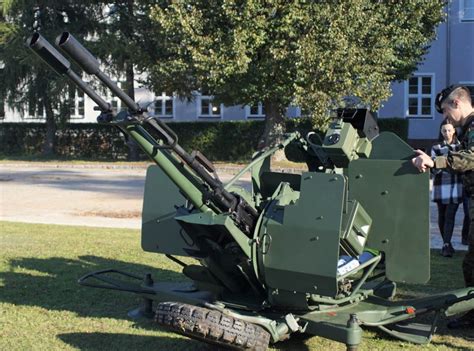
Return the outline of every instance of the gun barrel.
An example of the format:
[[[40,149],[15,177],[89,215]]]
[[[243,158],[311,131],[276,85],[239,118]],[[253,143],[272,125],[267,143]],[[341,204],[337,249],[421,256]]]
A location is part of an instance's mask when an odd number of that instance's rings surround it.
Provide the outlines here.
[[[102,112],[106,112],[110,111],[110,105],[104,100],[85,82],[70,68],[71,64],[66,58],[49,43],[46,39],[36,32],[26,40],[26,45],[45,62],[55,71],[60,75],[66,75],[86,94],[96,103]]]
[[[59,47],[77,62],[86,73],[95,75],[100,68],[99,63],[95,57],[88,51],[68,32],[64,32],[57,37],[55,43]]]
[[[46,39],[36,32],[31,36],[27,39],[26,43],[28,47],[32,50],[55,71],[60,75],[66,74],[69,70],[71,65],[69,61],[50,44]]]
[[[218,213],[232,213],[237,226],[248,236],[252,235],[258,216],[257,211],[240,196],[227,191],[218,178],[210,175],[205,168],[206,163],[203,159],[186,153],[177,143],[177,137],[162,121],[151,119],[131,119],[129,124],[125,123],[119,127],[124,132],[131,136],[142,148],[163,170],[193,204],[194,206],[202,211],[214,211]],[[76,61],[87,73],[93,74],[99,79],[128,106],[132,114],[140,115],[144,113],[137,103],[126,94],[100,69],[98,61],[68,32],[64,32],[56,40],[57,45]],[[61,75],[66,75],[81,89],[97,103],[106,117],[112,116],[110,105],[94,92],[89,85],[70,69],[70,62],[44,39],[40,34],[36,33],[27,41],[27,45],[57,72]],[[161,134],[162,145],[144,129],[141,124],[145,122]],[[184,162],[191,170],[182,167]],[[165,149],[170,149],[171,153]]]
[[[132,113],[137,113],[141,111],[139,105],[125,93],[105,74],[101,70],[97,60],[89,51],[68,32],[64,32],[56,38],[56,45],[69,55],[81,68],[88,73],[96,75],[98,79],[102,81],[117,97],[125,103]]]

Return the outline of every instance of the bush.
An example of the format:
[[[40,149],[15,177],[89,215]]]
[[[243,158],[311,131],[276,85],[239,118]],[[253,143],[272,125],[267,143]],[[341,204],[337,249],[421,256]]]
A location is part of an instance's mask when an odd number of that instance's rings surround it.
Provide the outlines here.
[[[386,131],[388,132],[392,132],[396,134],[403,140],[406,142],[408,139],[408,126],[409,120],[402,118],[379,118],[377,121],[379,128],[380,132]]]
[[[248,160],[256,148],[259,136],[263,133],[264,121],[247,121],[243,122],[202,122],[168,123],[178,136],[180,145],[187,151],[199,150],[211,160],[230,161]],[[109,126],[92,123],[68,124],[63,128],[56,131],[56,155],[63,158],[74,159],[115,160],[127,160],[128,150],[125,139],[118,129]],[[43,123],[1,123],[0,128],[0,145],[3,155],[10,156],[34,157],[40,155],[42,146],[45,137],[46,127]],[[146,159],[145,155],[141,154],[142,159]]]
[[[56,130],[56,156],[74,159],[96,159],[100,160],[113,159],[125,159],[127,155],[127,148],[124,139],[116,128],[90,123],[92,124],[69,124],[64,128]],[[42,145],[45,138],[46,126],[44,123],[2,123],[0,126],[0,146],[4,155],[11,156],[37,156],[41,154]]]
[[[174,122],[167,123],[178,135],[180,145],[189,153],[194,150],[199,150],[212,161],[240,161],[249,160],[252,154],[256,149],[258,141],[264,130],[264,121],[231,121],[227,122]],[[94,123],[85,123],[83,124],[68,124],[63,128],[57,130],[56,155],[62,158],[75,159],[110,160],[127,160],[128,149],[125,139],[118,129],[113,127]],[[44,123],[1,123],[0,128],[0,146],[3,154],[7,156],[27,156],[34,157],[40,155],[43,142],[45,137],[46,127]],[[398,118],[378,119],[379,126],[381,131],[391,131],[399,135],[402,139],[407,140],[408,128],[408,121]],[[310,119],[287,119],[285,125],[288,132],[298,131],[304,136],[312,130]],[[146,159],[146,155],[142,154],[141,158]]]
[[[198,150],[208,158],[213,161],[234,161],[249,160],[253,152],[255,152],[259,138],[263,132],[264,125],[263,121],[236,121],[234,122],[191,122],[171,123],[167,124],[175,131],[179,138],[179,142],[182,147],[189,152],[193,150]]]

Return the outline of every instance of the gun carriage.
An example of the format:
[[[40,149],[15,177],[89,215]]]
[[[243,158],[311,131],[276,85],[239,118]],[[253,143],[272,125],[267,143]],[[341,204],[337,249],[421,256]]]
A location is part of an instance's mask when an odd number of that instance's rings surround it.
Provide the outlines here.
[[[397,338],[416,343],[428,343],[436,329],[436,322],[440,313],[450,315],[474,308],[474,290],[468,288],[451,291],[435,296],[411,300],[394,300],[397,283],[426,283],[429,279],[429,175],[417,173],[411,162],[413,150],[393,133],[380,133],[375,120],[366,109],[340,110],[323,139],[316,143],[314,133],[303,138],[297,133],[291,134],[281,143],[256,153],[251,162],[226,185],[221,182],[212,163],[197,150],[189,154],[179,145],[177,136],[164,122],[150,115],[119,88],[100,68],[98,61],[68,32],[59,35],[55,43],[87,73],[95,76],[126,104],[129,110],[118,113],[72,70],[70,62],[37,32],[27,40],[27,45],[59,74],[67,76],[95,102],[100,113],[98,122],[116,127],[135,141],[156,164],[147,169],[143,208],[141,245],[143,250],[162,254],[181,265],[187,282],[156,282],[149,273],[142,277],[112,269],[89,273],[79,279],[79,283],[86,286],[131,292],[142,296],[142,304],[129,314],[133,316],[153,316],[158,323],[177,332],[212,343],[242,349],[265,350],[270,342],[275,343],[298,333],[317,335],[344,343],[349,350],[356,350],[361,340],[363,326],[375,327]],[[309,171],[297,175],[271,171],[270,156],[294,142],[308,157]],[[251,173],[251,192],[234,185],[246,171]],[[433,313],[432,324],[407,323],[418,315]],[[196,264],[184,263],[180,256],[194,257]]]

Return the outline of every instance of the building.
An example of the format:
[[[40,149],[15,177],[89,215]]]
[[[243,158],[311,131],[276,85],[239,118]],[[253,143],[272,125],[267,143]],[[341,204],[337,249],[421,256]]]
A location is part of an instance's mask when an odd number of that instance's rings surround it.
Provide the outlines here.
[[[393,95],[378,112],[379,118],[399,117],[409,119],[409,138],[415,143],[436,139],[442,117],[434,108],[434,99],[438,91],[451,84],[460,83],[470,86],[474,95],[474,0],[450,0],[446,7],[446,21],[437,28],[436,38],[431,44],[430,50],[412,77],[403,82],[393,82],[392,87]],[[265,107],[261,104],[253,106],[236,106],[226,107],[213,103],[212,96],[196,94],[194,101],[182,100],[172,94],[162,93],[156,94],[138,86],[136,90],[136,99],[142,106],[149,105],[149,111],[163,119],[174,121],[216,121],[261,119],[265,118]],[[97,112],[92,109],[96,104],[81,92],[73,92],[75,104],[71,109],[71,120],[76,123],[87,122],[94,122]],[[15,121],[23,122],[44,120],[44,112],[30,109],[21,114],[0,103],[0,119],[6,122]],[[298,107],[290,107],[287,112],[287,117],[298,117],[301,113]],[[106,98],[117,108],[121,108],[121,101],[110,96]]]
[[[443,117],[435,110],[434,99],[437,93],[443,88],[452,84],[463,84],[469,87],[474,98],[474,0],[451,0],[446,7],[446,21],[437,28],[436,38],[431,44],[430,50],[416,72],[406,81],[392,84],[392,97],[385,103],[378,113],[379,118],[390,117],[401,117],[409,120],[409,139],[422,145],[422,141],[436,139],[439,134],[439,127]]]
[[[226,106],[219,104],[215,104],[212,100],[212,96],[204,95],[196,93],[192,102],[164,92],[156,94],[142,87],[135,88],[135,100],[143,107],[147,106],[149,113],[157,116],[161,119],[177,122],[186,121],[220,121],[265,119],[265,107],[260,103],[254,106]],[[95,103],[81,91],[74,91],[74,104],[71,108],[70,121],[74,123],[95,123],[98,112],[94,110]],[[0,104],[0,121],[7,122],[40,122],[45,120],[45,115],[43,109],[27,109],[22,112],[10,108],[4,104]],[[103,98],[110,103],[115,110],[121,110],[123,104],[117,97],[109,95]],[[297,107],[288,107],[286,116],[291,117],[298,117],[301,110]]]

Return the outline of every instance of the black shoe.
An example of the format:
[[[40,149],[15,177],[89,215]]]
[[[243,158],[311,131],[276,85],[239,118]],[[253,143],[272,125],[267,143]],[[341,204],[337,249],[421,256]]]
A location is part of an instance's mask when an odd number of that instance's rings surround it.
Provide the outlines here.
[[[472,310],[467,313],[459,318],[454,319],[447,323],[447,327],[450,329],[457,329],[474,328],[474,310]]]
[[[450,242],[448,245],[448,251],[450,255],[449,257],[452,257],[454,255],[455,251],[455,250]]]
[[[452,257],[454,249],[453,250],[452,245],[450,249],[450,244],[446,244],[448,243],[444,244],[441,251],[441,255],[444,257]]]

